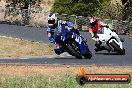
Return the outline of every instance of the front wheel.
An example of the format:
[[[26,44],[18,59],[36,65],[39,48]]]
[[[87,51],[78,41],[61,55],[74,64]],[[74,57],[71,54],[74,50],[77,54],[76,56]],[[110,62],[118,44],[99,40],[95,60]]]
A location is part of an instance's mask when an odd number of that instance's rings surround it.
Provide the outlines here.
[[[88,48],[86,52],[83,56],[87,59],[91,59],[92,55],[91,51],[90,51]]]
[[[118,44],[114,41],[113,40],[110,44],[119,54],[124,55],[125,53],[125,49],[121,49],[119,45],[116,45]]]
[[[82,59],[82,56],[73,48],[71,44],[67,44],[67,48],[71,54],[72,55],[79,59]]]

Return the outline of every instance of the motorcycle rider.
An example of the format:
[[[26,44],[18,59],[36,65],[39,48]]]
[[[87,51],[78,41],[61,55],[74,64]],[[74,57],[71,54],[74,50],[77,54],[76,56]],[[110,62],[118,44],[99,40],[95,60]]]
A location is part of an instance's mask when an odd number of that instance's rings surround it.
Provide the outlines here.
[[[92,40],[96,42],[95,43],[96,48],[93,50],[98,51],[102,50],[102,47],[100,47],[101,43],[99,40],[99,38],[97,34],[101,29],[101,26],[105,26],[108,27],[107,24],[105,24],[99,20],[98,21],[96,17],[92,17],[89,19],[90,27],[89,26],[88,30],[91,34],[92,36]]]
[[[69,27],[67,29],[71,31],[73,31],[77,33],[78,34],[79,34],[78,30],[75,30],[71,22],[67,21],[60,20],[54,13],[50,13],[48,16],[48,25],[47,34],[49,38],[49,40],[50,42],[55,44],[56,48],[55,50],[54,48],[55,53],[59,55],[60,54],[63,52],[63,48],[57,43],[56,42],[57,40],[61,35],[63,31],[62,29],[66,27]]]

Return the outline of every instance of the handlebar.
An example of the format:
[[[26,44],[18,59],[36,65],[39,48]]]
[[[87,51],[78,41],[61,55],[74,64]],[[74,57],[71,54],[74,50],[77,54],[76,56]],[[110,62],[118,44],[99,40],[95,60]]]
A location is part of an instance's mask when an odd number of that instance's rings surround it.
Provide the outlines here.
[[[101,27],[104,27],[109,28],[109,26],[107,25],[101,25]]]

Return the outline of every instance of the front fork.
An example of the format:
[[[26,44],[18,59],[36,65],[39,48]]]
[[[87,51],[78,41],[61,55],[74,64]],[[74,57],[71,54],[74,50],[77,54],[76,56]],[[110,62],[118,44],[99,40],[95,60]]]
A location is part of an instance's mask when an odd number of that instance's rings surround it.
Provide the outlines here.
[[[80,44],[79,45],[81,55],[85,54],[87,52],[87,48],[88,46],[83,42]]]
[[[83,38],[84,37],[80,37],[82,36],[75,34],[77,35],[72,34],[75,36],[75,40],[78,44],[80,53],[82,55],[86,53],[87,49],[87,45],[84,43],[86,43]]]

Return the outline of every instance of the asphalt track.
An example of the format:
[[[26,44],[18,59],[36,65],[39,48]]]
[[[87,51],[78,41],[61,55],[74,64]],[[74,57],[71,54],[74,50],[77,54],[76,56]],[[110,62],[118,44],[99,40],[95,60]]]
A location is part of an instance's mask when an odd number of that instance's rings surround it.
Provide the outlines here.
[[[12,64],[16,63],[23,64],[42,64],[40,65],[47,64],[54,64],[71,65],[92,65],[90,64],[103,65],[120,66],[132,66],[132,37],[125,35],[121,35],[119,36],[125,39],[125,42],[123,44],[126,50],[126,54],[124,55],[118,55],[114,53],[109,53],[106,51],[94,52],[94,45],[90,38],[91,38],[90,34],[89,34],[86,32],[81,32],[81,35],[85,38],[87,38],[87,42],[91,51],[92,51],[93,57],[90,59],[77,59],[70,55],[66,53],[60,54],[62,55],[57,55],[49,56],[38,58],[23,58],[25,57],[17,58],[0,58],[0,63]],[[10,37],[26,39],[27,40],[43,42],[48,43],[48,39],[46,33],[46,28],[41,28],[29,27],[19,26],[3,24],[0,24],[0,35],[2,36],[6,36]]]

